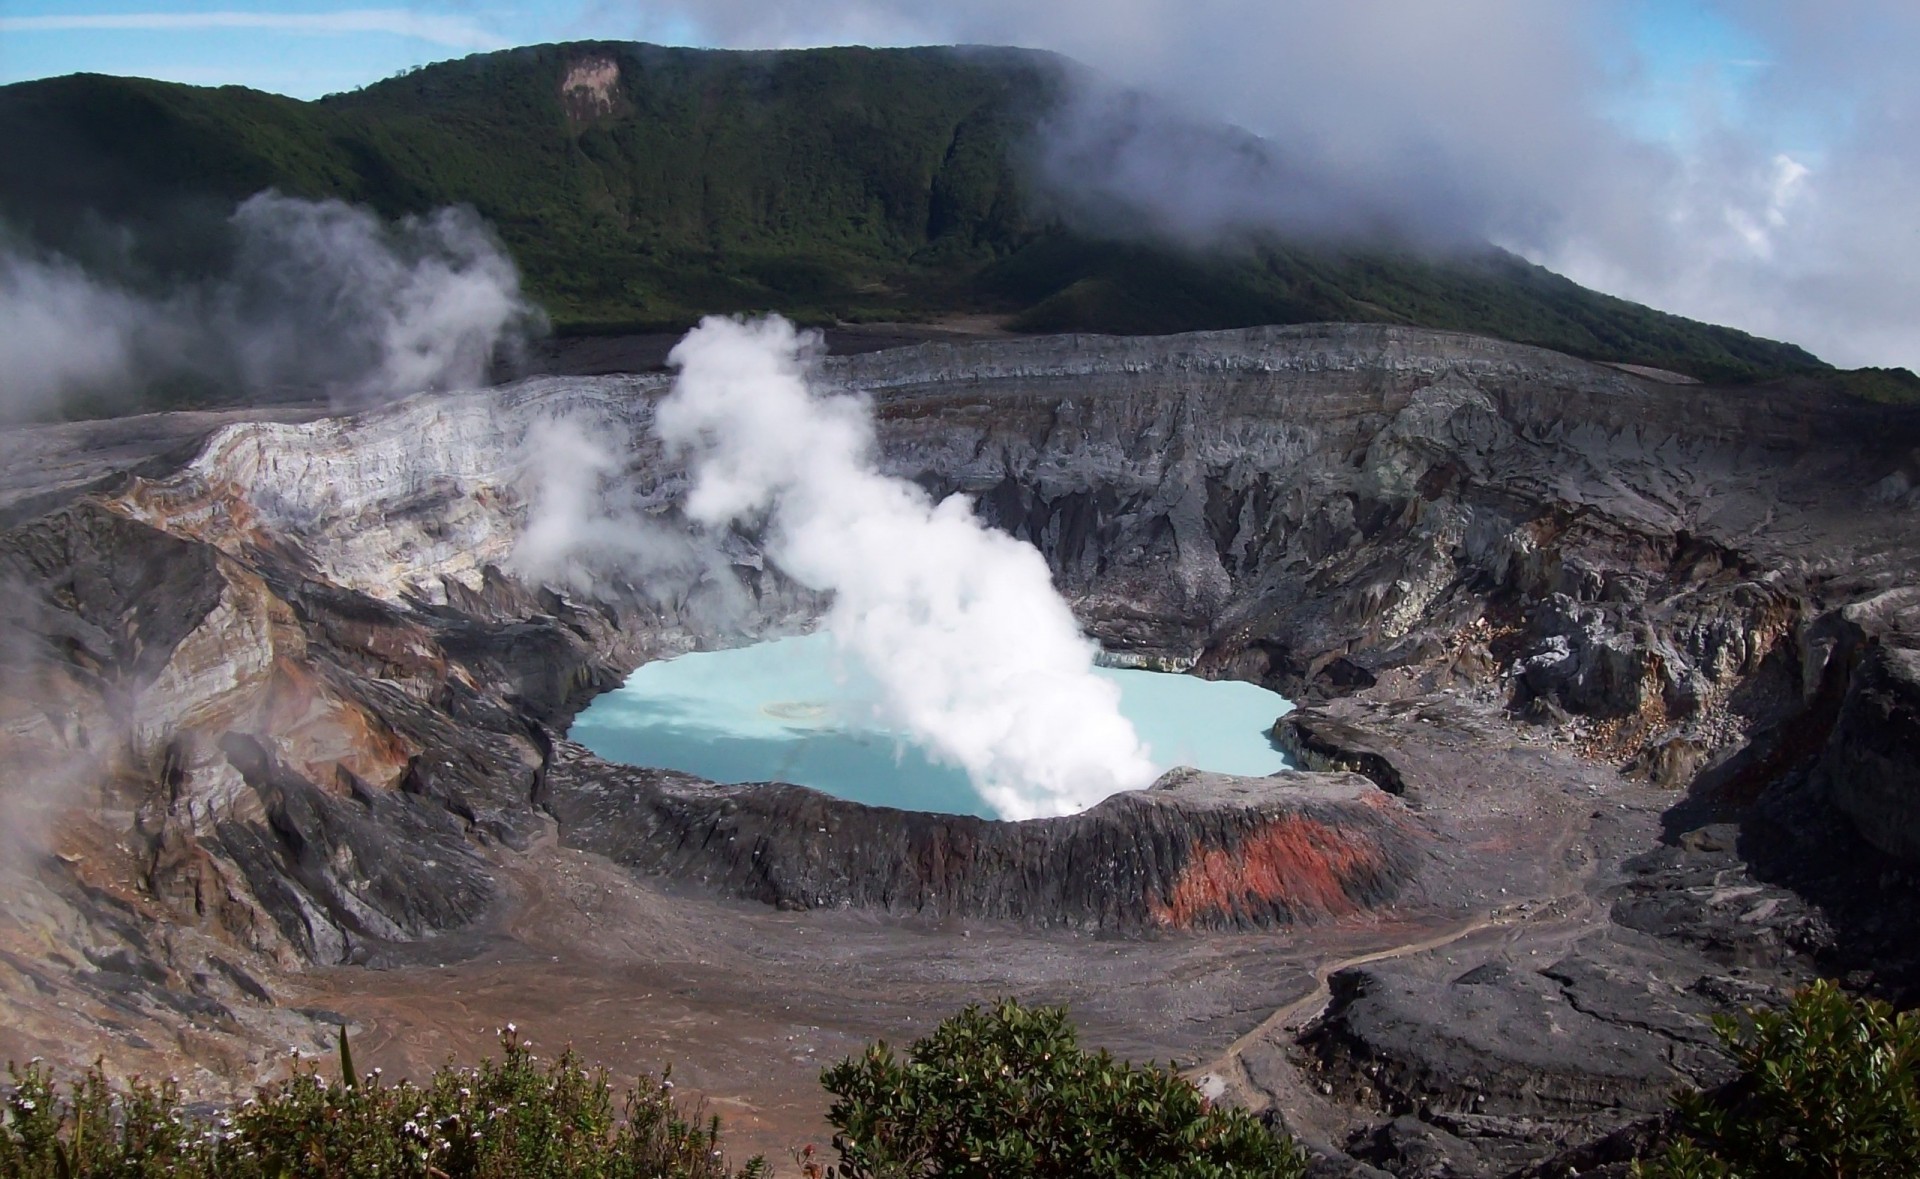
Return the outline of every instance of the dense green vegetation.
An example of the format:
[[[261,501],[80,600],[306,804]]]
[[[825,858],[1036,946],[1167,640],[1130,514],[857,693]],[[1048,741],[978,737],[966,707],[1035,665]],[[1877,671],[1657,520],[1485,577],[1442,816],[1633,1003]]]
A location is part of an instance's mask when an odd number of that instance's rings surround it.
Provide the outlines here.
[[[1490,248],[1452,256],[1265,240],[1201,251],[1088,235],[1042,213],[1023,171],[1034,130],[1062,89],[1059,59],[1015,50],[833,50],[739,53],[621,43],[522,48],[440,64],[311,104],[232,87],[207,89],[134,79],[74,76],[0,88],[0,218],[28,237],[89,260],[125,248],[102,224],[140,228],[137,263],[151,275],[206,267],[220,217],[235,201],[263,188],[364,203],[389,216],[470,202],[494,225],[558,327],[571,332],[681,327],[703,312],[777,309],[808,322],[917,318],[960,312],[1002,313],[1021,329],[1153,332],[1337,319],[1405,323],[1481,332],[1588,356],[1732,378],[1821,368],[1805,351],[1605,297]],[[562,85],[576,64],[614,61],[619,75],[602,103]]]
[[[675,1099],[668,1078],[643,1078],[617,1114],[606,1073],[587,1071],[569,1051],[543,1066],[510,1026],[502,1037],[502,1058],[471,1069],[442,1068],[422,1087],[356,1071],[344,1036],[337,1084],[308,1068],[226,1112],[187,1111],[173,1082],[112,1087],[96,1066],[74,1086],[58,1086],[42,1064],[14,1067],[0,1107],[0,1179],[99,1179],[148,1175],[255,1177],[388,1175],[421,1179],[650,1176],[659,1179],[746,1179],[767,1173],[757,1158],[736,1171],[725,1162],[718,1119],[701,1120]],[[1008,1003],[968,1007],[898,1055],[882,1042],[822,1073],[839,1162],[829,1168],[808,1148],[798,1159],[815,1179],[1204,1179],[1231,1176],[1295,1179],[1306,1171],[1301,1151],[1240,1110],[1214,1107],[1177,1073],[1084,1050],[1064,1010]],[[1821,981],[1780,1009],[1714,1021],[1740,1072],[1728,1086],[1678,1097],[1674,1135],[1658,1157],[1634,1165],[1638,1179],[1894,1179],[1911,1175],[1920,1156],[1920,1017]]]
[[[1831,982],[1820,982],[1797,995],[1785,1010],[1753,1013],[1749,1027],[1734,1019],[1716,1019],[1716,1030],[1740,1067],[1740,1079],[1722,1091],[1684,1095],[1678,1102],[1681,1136],[1659,1160],[1635,1169],[1643,1179],[1902,1179],[1920,1170],[1920,1014],[1893,1012],[1884,1002],[1852,998]]]
[[[219,1116],[189,1117],[174,1083],[136,1083],[121,1091],[108,1084],[97,1067],[64,1093],[42,1065],[14,1068],[0,1136],[0,1179],[120,1179],[135,1176],[175,1176],[181,1179],[363,1179],[370,1176],[427,1179],[749,1179],[767,1174],[760,1159],[735,1172],[721,1155],[718,1120],[694,1120],[676,1103],[668,1078],[646,1079],[626,1097],[623,1115],[617,1116],[606,1074],[587,1072],[570,1052],[543,1066],[510,1026],[502,1037],[503,1057],[472,1070],[442,1068],[424,1088],[355,1071],[344,1033],[341,1040],[342,1081],[333,1083],[307,1069]]]
[[[1858,398],[1884,404],[1909,404],[1920,403],[1920,376],[1905,368],[1882,368],[1868,367],[1836,373],[1841,388]]]
[[[1108,1053],[1083,1050],[1063,1008],[1024,1008],[1010,1000],[991,1007],[970,1006],[898,1056],[883,1043],[823,1073],[822,1082],[836,1099],[829,1113],[841,1162],[832,1174],[838,1179],[938,1176],[944,1179],[1216,1179],[1230,1176],[1293,1179],[1304,1173],[1304,1159],[1292,1144],[1280,1141],[1244,1110],[1212,1107],[1192,1084],[1171,1071],[1117,1061]]]
[[[343,1032],[338,1084],[307,1068],[224,1114],[189,1115],[173,1082],[112,1088],[97,1067],[64,1090],[41,1064],[9,1068],[13,1089],[0,1104],[0,1179],[120,1179],[127,1176],[352,1179],[375,1175],[417,1179],[752,1179],[767,1172],[758,1158],[736,1172],[725,1162],[718,1119],[692,1118],[674,1098],[670,1079],[642,1079],[617,1116],[606,1074],[587,1071],[569,1051],[543,1066],[510,1026],[502,1036],[503,1057],[474,1069],[441,1068],[424,1088],[356,1070]],[[823,1073],[841,1162],[825,1169],[809,1147],[800,1157],[805,1174],[843,1179],[1120,1179],[1295,1179],[1304,1169],[1298,1153],[1242,1111],[1213,1109],[1187,1080],[1152,1066],[1141,1068],[1081,1049],[1063,1010],[971,1006],[913,1045],[903,1062],[882,1044]]]

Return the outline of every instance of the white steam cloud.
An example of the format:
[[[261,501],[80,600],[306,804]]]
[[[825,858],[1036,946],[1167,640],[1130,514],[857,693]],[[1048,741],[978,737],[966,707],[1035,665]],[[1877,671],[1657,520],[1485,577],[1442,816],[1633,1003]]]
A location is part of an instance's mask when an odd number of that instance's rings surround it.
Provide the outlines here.
[[[542,321],[521,295],[518,271],[475,212],[455,207],[389,224],[369,211],[332,200],[309,201],[267,192],[241,203],[229,221],[229,254],[216,277],[183,283],[158,295],[91,273],[67,258],[0,247],[0,420],[47,413],[79,397],[110,404],[163,382],[205,392],[259,396],[318,395],[352,405],[429,389],[469,387],[483,383],[496,357],[509,356]]]
[[[520,449],[524,470],[518,482],[528,502],[528,517],[506,565],[507,571],[531,582],[567,589],[586,596],[602,596],[629,587],[658,602],[686,609],[715,626],[739,619],[746,609],[745,595],[719,548],[680,526],[661,521],[665,505],[645,498],[633,487],[616,452],[598,440],[592,423],[562,416],[533,423]]]
[[[798,583],[834,596],[823,625],[837,644],[857,658],[885,689],[891,717],[936,754],[964,768],[985,800],[1004,817],[1018,819],[1078,812],[1117,791],[1143,787],[1156,775],[1148,754],[1119,708],[1118,688],[1092,674],[1096,646],[1082,634],[1037,549],[981,524],[962,495],[935,502],[917,485],[876,471],[874,433],[867,404],[855,395],[819,395],[808,388],[805,365],[811,344],[778,316],[750,322],[710,317],[674,347],[668,362],[681,370],[673,392],[657,409],[654,428],[669,446],[690,453],[694,482],[685,505],[690,518],[710,527],[766,518],[768,557]]]
[[[66,391],[97,389],[122,385],[129,379],[142,328],[153,319],[148,306],[130,293],[94,282],[74,264],[62,258],[39,259],[11,253],[0,253],[0,420],[37,413],[55,404]]]
[[[528,519],[508,563],[509,571],[533,581],[585,591],[600,583],[609,570],[627,564],[633,546],[651,530],[635,510],[607,502],[603,486],[620,471],[614,453],[594,441],[584,425],[567,418],[538,421],[529,428],[523,447],[530,487]]]
[[[518,270],[472,209],[447,208],[389,226],[369,211],[334,200],[311,202],[268,193],[248,199],[233,216],[240,243],[234,277],[220,294],[214,321],[239,349],[245,379],[255,388],[313,373],[337,396],[361,398],[482,384],[498,344],[533,314],[520,296]]]

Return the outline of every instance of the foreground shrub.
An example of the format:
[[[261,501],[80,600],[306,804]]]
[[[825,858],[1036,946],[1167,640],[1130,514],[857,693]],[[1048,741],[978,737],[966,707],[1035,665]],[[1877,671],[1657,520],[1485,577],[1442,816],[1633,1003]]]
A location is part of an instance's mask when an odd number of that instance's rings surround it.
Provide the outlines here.
[[[1051,1179],[1209,1179],[1226,1176],[1292,1179],[1305,1171],[1300,1155],[1244,1111],[1213,1108],[1192,1084],[1171,1071],[1117,1061],[1106,1051],[1086,1053],[1062,1008],[1027,1008],[1009,1001],[993,1007],[969,1006],[898,1057],[883,1043],[822,1073],[822,1083],[836,1099],[829,1113],[841,1162],[831,1173],[839,1179]]]
[[[1920,1018],[1910,1011],[1896,1015],[1885,1002],[1852,999],[1833,983],[1822,981],[1799,993],[1784,1011],[1754,1013],[1750,1030],[1733,1019],[1717,1018],[1714,1026],[1741,1068],[1741,1078],[1721,1092],[1688,1094],[1677,1102],[1682,1136],[1658,1161],[1635,1168],[1644,1179],[1786,1179],[1847,1177],[1901,1179],[1920,1173]]]
[[[331,1083],[310,1069],[272,1087],[227,1115],[207,1120],[187,1116],[174,1083],[135,1083],[122,1092],[110,1087],[97,1066],[63,1096],[44,1067],[9,1068],[13,1084],[0,1134],[0,1179],[119,1179],[140,1176],[181,1176],[187,1179],[358,1179],[369,1176],[427,1179],[746,1179],[766,1173],[757,1158],[737,1173],[722,1158],[718,1120],[691,1119],[673,1098],[671,1079],[646,1080],[628,1094],[619,1116],[605,1072],[587,1072],[570,1051],[542,1068],[511,1026],[501,1037],[502,1057],[471,1070],[441,1069],[426,1087],[382,1084],[378,1071],[357,1077],[344,1036],[341,1043],[343,1082]]]

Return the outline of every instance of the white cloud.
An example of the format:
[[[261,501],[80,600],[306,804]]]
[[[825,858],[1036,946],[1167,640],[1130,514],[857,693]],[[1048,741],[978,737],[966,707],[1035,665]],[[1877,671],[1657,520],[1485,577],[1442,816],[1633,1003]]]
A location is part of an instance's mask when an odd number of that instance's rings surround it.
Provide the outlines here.
[[[382,33],[411,38],[454,49],[480,51],[505,48],[511,43],[463,18],[420,13],[406,9],[390,8],[301,13],[278,13],[239,11],[70,14],[0,17],[0,32],[115,31],[188,32],[222,30],[256,30],[313,35],[332,35]]]

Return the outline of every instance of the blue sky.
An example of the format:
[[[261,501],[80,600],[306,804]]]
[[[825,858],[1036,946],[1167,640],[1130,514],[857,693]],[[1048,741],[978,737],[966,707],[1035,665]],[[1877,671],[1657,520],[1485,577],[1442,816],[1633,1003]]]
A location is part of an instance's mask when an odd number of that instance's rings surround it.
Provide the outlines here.
[[[1609,114],[1650,138],[1685,138],[1703,113],[1735,118],[1742,110],[1746,93],[1771,66],[1767,45],[1711,6],[1691,0],[1661,0],[1639,3],[1629,25],[1630,34],[1605,55],[1618,88],[1608,102]]]
[[[305,98],[357,87],[419,64],[522,43],[590,35],[583,24],[557,6],[523,5],[332,3],[265,3],[253,0],[0,0],[0,82],[83,72],[135,75],[204,85],[239,84]]]

